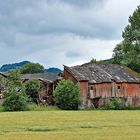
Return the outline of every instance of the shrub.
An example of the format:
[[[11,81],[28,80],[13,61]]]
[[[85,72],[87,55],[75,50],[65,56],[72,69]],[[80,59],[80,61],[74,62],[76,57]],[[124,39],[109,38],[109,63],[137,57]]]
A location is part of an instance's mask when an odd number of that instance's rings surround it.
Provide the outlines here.
[[[126,105],[125,107],[125,101],[123,99],[117,98],[114,98],[110,99],[110,100],[106,105],[106,109],[117,110],[121,110],[125,109]]]
[[[12,94],[6,98],[2,105],[3,105],[4,109],[4,111],[22,111],[27,110],[27,100],[26,96],[23,95],[19,93],[14,93]]]
[[[4,101],[2,105],[5,111],[22,111],[27,109],[27,97],[25,96],[24,87],[22,83],[21,77],[19,71],[15,70],[10,72],[8,77],[5,82],[5,86],[4,97],[5,97]]]
[[[37,80],[32,79],[28,81],[25,83],[25,92],[27,96],[32,100],[30,101],[37,103],[38,93],[39,89],[40,91],[41,86],[40,82]]]
[[[81,104],[80,95],[80,93],[79,86],[74,84],[74,83],[68,80],[63,80],[59,82],[55,90],[55,101],[58,107],[62,109],[69,110],[77,110],[79,105]]]

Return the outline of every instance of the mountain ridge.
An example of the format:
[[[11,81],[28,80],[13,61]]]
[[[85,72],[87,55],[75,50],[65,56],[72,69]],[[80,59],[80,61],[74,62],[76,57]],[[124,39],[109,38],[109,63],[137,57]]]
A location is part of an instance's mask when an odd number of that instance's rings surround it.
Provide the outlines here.
[[[21,61],[21,62],[9,64],[5,64],[0,67],[0,72],[8,72],[8,71],[22,68],[25,64],[30,63],[30,61]],[[55,73],[58,72],[62,72],[62,70],[58,68],[52,67],[51,67],[47,69],[44,69],[44,72],[51,72]]]

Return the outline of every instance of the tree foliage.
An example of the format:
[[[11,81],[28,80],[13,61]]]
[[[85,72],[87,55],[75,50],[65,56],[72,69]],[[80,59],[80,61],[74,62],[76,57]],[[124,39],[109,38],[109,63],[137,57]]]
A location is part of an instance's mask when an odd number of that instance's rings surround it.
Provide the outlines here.
[[[21,73],[23,74],[30,73],[28,74],[39,73],[43,73],[44,71],[44,67],[38,63],[28,63],[24,65],[21,69]]]
[[[13,70],[11,71],[10,71],[8,76],[6,80],[5,81],[5,93],[4,91],[5,96],[4,94],[5,97],[9,96],[13,93],[18,92],[23,92],[24,94],[24,87],[22,83],[21,76],[19,70]]]
[[[71,110],[77,110],[79,106],[81,103],[80,97],[80,93],[79,86],[74,84],[73,82],[66,80],[62,80],[62,82],[61,80],[55,90],[55,99],[56,103],[58,106],[59,107],[62,109]]]
[[[10,72],[8,77],[5,82],[5,90],[4,95],[5,99],[3,105],[5,111],[22,111],[27,109],[27,96],[25,94],[24,90],[24,86],[23,86],[19,71],[17,70]]]
[[[139,5],[135,11],[134,11],[133,15],[129,17],[129,23],[125,28],[123,33],[122,36],[124,40],[119,44],[118,44],[114,50],[114,52],[113,56],[114,60],[113,63],[121,64],[129,67],[134,70],[138,72],[140,72],[140,7]]]
[[[97,60],[94,58],[93,57],[89,63],[96,64],[103,64],[104,63],[103,60]]]
[[[16,92],[12,92],[14,93],[10,92],[12,93],[10,96],[6,97],[5,102],[4,100],[3,106],[5,111],[22,111],[27,110],[27,100],[26,96],[22,95],[22,93]]]
[[[32,79],[28,81],[25,83],[25,92],[27,96],[32,100],[30,101],[37,103],[38,96],[38,92],[41,88],[41,85],[39,81],[37,80]]]

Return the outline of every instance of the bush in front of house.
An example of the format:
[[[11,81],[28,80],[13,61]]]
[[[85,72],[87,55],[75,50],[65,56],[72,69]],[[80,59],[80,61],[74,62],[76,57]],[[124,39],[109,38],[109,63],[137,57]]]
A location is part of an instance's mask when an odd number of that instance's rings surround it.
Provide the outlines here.
[[[14,93],[12,94],[6,98],[3,104],[2,105],[4,109],[4,111],[23,111],[27,110],[27,100],[26,96],[23,95],[19,93]]]
[[[37,103],[38,96],[38,92],[41,88],[41,85],[39,81],[34,79],[32,79],[28,81],[25,83],[25,92],[27,96],[28,96],[31,101],[32,102]]]
[[[125,101],[123,99],[119,98],[111,98],[110,100],[106,105],[106,109],[115,110],[122,110],[126,108],[125,103]]]
[[[59,82],[55,90],[55,94],[54,92],[55,97],[55,101],[57,106],[62,109],[67,110],[78,110],[78,108],[81,104],[80,93],[79,86],[68,80],[63,80]]]

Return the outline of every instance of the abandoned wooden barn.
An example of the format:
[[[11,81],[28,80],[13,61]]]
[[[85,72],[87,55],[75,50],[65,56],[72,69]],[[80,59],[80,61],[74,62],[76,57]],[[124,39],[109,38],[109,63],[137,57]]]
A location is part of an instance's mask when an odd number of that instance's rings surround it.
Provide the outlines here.
[[[58,82],[61,78],[57,73],[38,73],[34,74],[26,74],[22,75],[23,82],[25,82],[31,79],[35,79],[40,81],[40,84],[41,82],[43,86],[41,90],[39,91],[38,92],[38,103],[41,104],[54,105],[53,94],[54,91]]]
[[[24,83],[29,80],[34,79],[39,80],[39,81],[43,86],[39,92],[38,90],[38,99],[37,99],[39,104],[55,105],[54,104],[53,95],[54,89],[55,89],[57,84],[62,77],[59,75],[57,74],[59,73],[52,73],[48,72],[50,73],[42,73],[30,74],[26,74],[22,75],[22,77],[23,83]],[[6,78],[8,77],[8,73],[0,73],[0,99],[4,97],[2,93],[4,90],[4,85],[2,85],[1,79]]]
[[[131,105],[136,106],[140,105],[140,82],[136,75],[136,73],[129,69],[129,68],[111,64],[94,64],[88,63],[80,66],[76,66],[72,67],[64,66],[64,79],[73,81],[74,83],[78,83],[80,87],[80,92],[83,103],[82,107],[85,108],[89,108],[93,107],[97,108],[99,106],[105,105],[105,103],[109,101],[110,98],[114,98],[115,97],[119,98],[124,99],[127,105]]]

